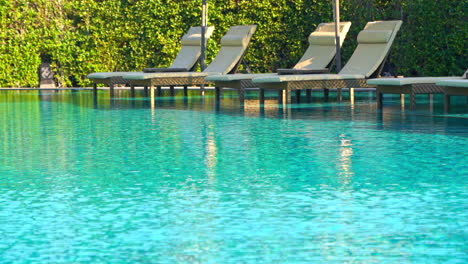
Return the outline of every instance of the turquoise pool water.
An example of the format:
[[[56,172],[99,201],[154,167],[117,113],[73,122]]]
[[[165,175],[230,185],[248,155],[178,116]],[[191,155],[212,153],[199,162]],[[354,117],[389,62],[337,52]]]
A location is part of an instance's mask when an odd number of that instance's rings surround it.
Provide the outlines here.
[[[386,98],[384,111],[378,114],[372,92],[361,92],[354,104],[326,102],[320,97],[308,103],[283,108],[270,101],[262,111],[254,101],[248,101],[245,107],[239,108],[235,94],[227,93],[223,102],[217,105],[210,94],[205,99],[195,96],[158,99],[153,107],[138,91],[137,98],[130,98],[128,92],[121,92],[111,101],[103,90],[95,101],[90,91],[71,92],[0,91],[0,263],[468,263],[468,249],[468,114],[465,98],[454,98],[454,109],[450,115],[443,114],[440,96],[430,105],[424,97],[415,112],[401,109],[397,98]]]

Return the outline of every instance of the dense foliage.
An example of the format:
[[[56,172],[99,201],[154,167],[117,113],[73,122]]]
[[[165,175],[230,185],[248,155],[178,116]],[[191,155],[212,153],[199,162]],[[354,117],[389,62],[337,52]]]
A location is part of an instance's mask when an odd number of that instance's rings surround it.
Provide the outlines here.
[[[178,52],[180,37],[189,27],[200,23],[201,0],[17,0],[0,0],[0,87],[15,86],[38,86],[38,68],[44,57],[50,57],[58,82],[63,86],[83,86],[91,84],[85,77],[89,72],[141,69],[146,66],[168,66]],[[343,21],[352,21],[353,25],[344,46],[343,58],[345,63],[356,46],[356,36],[367,21],[376,20],[402,19],[404,23],[394,45],[390,63],[397,73],[409,76],[444,75],[460,75],[467,66],[466,47],[468,28],[465,12],[468,8],[468,1],[448,0],[342,0],[341,15]],[[321,22],[332,21],[332,0],[209,0],[210,24],[216,26],[215,33],[209,44],[208,61],[212,59],[218,48],[219,39],[231,25],[244,24],[255,24],[259,26],[246,59],[255,72],[271,71],[279,67],[290,67],[295,63],[307,46],[307,35]]]

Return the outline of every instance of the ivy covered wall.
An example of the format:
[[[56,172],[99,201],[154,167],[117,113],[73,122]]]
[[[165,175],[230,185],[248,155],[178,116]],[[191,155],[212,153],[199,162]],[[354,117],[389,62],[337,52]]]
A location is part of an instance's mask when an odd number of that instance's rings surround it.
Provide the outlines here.
[[[63,86],[86,86],[91,83],[84,77],[90,72],[139,70],[147,66],[168,66],[178,52],[180,38],[189,27],[200,24],[201,0],[6,0],[0,0],[0,87],[38,86],[38,72],[43,56],[50,57],[58,82]],[[394,45],[390,63],[396,73],[407,76],[450,75],[460,75],[468,68],[467,55],[468,23],[466,19],[467,1],[446,0],[341,0],[341,20],[354,22],[343,47],[343,59],[345,63],[356,46],[356,37],[367,21],[378,20],[403,19],[404,23]],[[208,62],[217,53],[219,40],[231,25],[244,24],[258,24],[258,28],[246,58],[252,70],[256,72],[271,71],[279,67],[292,67],[307,47],[307,36],[319,23],[332,21],[332,0],[209,0],[209,23],[217,28],[209,43]]]

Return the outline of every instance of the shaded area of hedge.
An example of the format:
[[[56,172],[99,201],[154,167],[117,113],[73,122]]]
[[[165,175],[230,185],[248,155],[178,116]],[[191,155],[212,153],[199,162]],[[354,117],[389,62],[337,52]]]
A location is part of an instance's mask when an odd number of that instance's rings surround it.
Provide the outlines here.
[[[190,26],[200,24],[201,0],[172,1],[168,0],[65,0],[0,0],[0,87],[16,86],[38,86],[37,70],[41,62],[41,55],[47,54],[51,56],[58,81],[63,86],[85,86],[90,84],[85,77],[89,72],[138,70],[148,66],[168,66],[178,52],[180,37]],[[376,20],[402,19],[404,23],[394,46],[390,62],[396,73],[409,76],[448,75],[461,75],[467,66],[467,54],[468,25],[465,12],[468,8],[468,1],[438,0],[344,0],[341,7],[342,20],[354,22],[344,46],[344,63],[349,58],[356,45],[356,37],[367,21]],[[220,38],[232,24],[258,24],[258,29],[246,59],[254,72],[271,71],[279,67],[290,67],[297,61],[307,46],[307,36],[319,23],[332,21],[332,8],[330,0],[210,0],[210,24],[216,26],[215,33],[209,44],[208,61],[216,54]]]

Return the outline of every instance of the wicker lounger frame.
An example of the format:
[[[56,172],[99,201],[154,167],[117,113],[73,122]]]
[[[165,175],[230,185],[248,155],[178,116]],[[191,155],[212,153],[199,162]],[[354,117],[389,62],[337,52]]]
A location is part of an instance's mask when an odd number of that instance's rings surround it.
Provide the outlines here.
[[[245,98],[245,90],[249,88],[257,88],[260,86],[258,85],[253,83],[252,78],[247,78],[249,79],[244,79],[225,81],[216,81],[214,82],[217,87],[221,87],[221,89],[225,87],[234,89],[238,90],[239,99],[242,103],[243,102]],[[322,72],[317,72],[320,73],[324,73]],[[328,70],[329,72],[329,68],[327,68]]]
[[[198,76],[176,77],[163,77],[143,79],[139,80],[131,79],[126,79],[127,83],[131,86],[132,91],[134,90],[134,86],[139,86],[150,87],[151,93],[151,97],[154,97],[154,88],[156,87],[158,91],[158,96],[161,95],[161,86],[170,86],[171,96],[174,96],[174,86],[183,86],[184,90],[184,95],[187,96],[188,94],[187,90],[189,86],[200,86],[200,89],[203,93],[204,89],[204,86],[211,83],[206,81],[206,76]],[[244,57],[248,50],[248,46],[241,55],[238,62],[234,66],[228,74],[236,74],[241,64],[244,63]],[[216,98],[219,99],[222,91],[219,87],[215,87],[216,91]]]
[[[410,109],[414,109],[416,102],[416,94],[429,94],[444,93],[444,89],[434,83],[414,83],[416,84],[411,84],[399,86],[385,85],[377,85],[376,90],[377,104],[379,109],[382,109],[383,103],[383,94],[387,93],[392,94],[399,94],[403,96],[406,94],[410,94]]]
[[[131,87],[132,93],[134,92],[134,86],[132,86],[132,81],[127,79],[124,79],[123,76],[114,76],[109,78],[101,79],[91,79],[93,82],[93,88],[95,93],[97,93],[97,85],[100,84],[104,84],[109,86],[110,94],[113,95],[114,93],[114,86],[117,85],[126,85]],[[195,64],[190,70],[190,71],[195,70],[198,64],[199,63],[195,63]],[[144,84],[145,90],[146,90],[148,86]],[[171,68],[166,68],[169,69]]]
[[[245,98],[245,90],[249,88],[257,88],[260,86],[258,85],[253,83],[252,78],[246,78],[248,79],[244,79],[225,81],[216,81],[214,82],[216,86],[217,87],[226,88],[230,88],[238,90],[238,93],[240,102],[243,102]],[[316,73],[320,73],[319,74],[323,73],[322,71]],[[327,68],[328,73],[330,68]],[[331,64],[333,63],[332,61]],[[263,92],[262,90],[261,93]]]
[[[121,85],[119,84],[129,85],[129,82],[126,80],[121,76],[113,76],[115,77],[111,77],[103,79],[91,79],[93,82],[93,88],[96,89],[98,84],[103,84],[108,85],[112,91],[115,85]]]
[[[252,79],[240,79],[242,80],[222,81],[218,81],[214,82],[214,83],[216,87],[221,87],[218,89],[222,89],[225,87],[234,89],[238,90],[238,93],[240,102],[243,102],[245,98],[245,89],[258,87],[259,86],[253,84]]]
[[[109,78],[101,79],[91,79],[93,82],[93,88],[95,95],[97,92],[97,85],[100,84],[104,84],[109,86],[109,88],[111,96],[115,95],[114,94],[114,86],[117,85],[126,85],[131,87],[132,93],[134,93],[134,86],[131,85],[131,80],[125,79],[121,76],[114,76]],[[195,71],[197,67],[199,62],[197,59],[197,62],[188,70],[190,71]],[[169,69],[171,68],[163,68],[166,69],[170,73]],[[177,72],[181,68],[176,68]],[[144,86],[146,92],[147,87],[148,86]]]
[[[176,77],[158,78],[154,78],[138,80],[128,80],[130,85],[135,86],[146,86],[150,87],[161,86],[175,86],[198,85],[202,85],[207,84],[205,80],[206,76],[201,76],[199,77]]]
[[[280,92],[280,96],[284,96],[285,103],[291,103],[291,91],[297,91],[299,96],[301,90],[306,90],[323,89],[326,97],[328,97],[329,89],[333,89],[336,88],[338,92],[338,100],[341,101],[342,97],[341,89],[346,88],[370,88],[374,87],[367,84],[367,79],[341,79],[337,80],[319,80],[293,81],[274,83],[257,83],[261,90],[261,95],[265,92],[262,90],[277,90]],[[263,101],[264,100],[263,96],[260,96],[260,100]],[[296,95],[296,101],[300,100]]]
[[[375,86],[367,84],[367,78],[363,78],[361,79],[347,79],[325,80],[302,80],[272,83],[260,83],[257,85],[261,88],[260,97],[260,102],[263,103],[264,99],[264,90],[267,89],[279,90],[279,97],[280,101],[286,101],[285,103],[291,103],[291,91],[296,90],[296,102],[299,102],[300,90],[308,90],[309,94],[311,89],[323,89],[325,97],[327,98],[329,93],[329,89],[337,89],[338,95],[338,101],[342,102],[342,93],[341,89],[345,88],[349,88],[350,92],[350,98],[354,96],[354,88],[374,88]],[[381,76],[381,73],[390,56],[391,52],[390,49],[380,64],[374,72],[369,78],[376,78]],[[284,100],[282,98],[284,95]]]
[[[242,80],[220,81],[216,81],[215,83],[217,87],[224,87],[233,88],[239,90],[239,98],[242,103],[245,96],[245,89],[250,88],[260,88],[260,94],[259,99],[262,104],[264,101],[264,94],[265,90],[279,90],[279,98],[282,102],[284,97],[285,103],[291,103],[291,91],[299,91],[296,95],[300,95],[300,90],[306,90],[310,95],[310,90],[315,89],[323,89],[326,97],[328,97],[329,89],[338,89],[338,98],[340,102],[342,99],[341,89],[346,88],[350,88],[350,92],[354,88],[374,88],[375,86],[367,84],[367,79],[348,79],[326,80],[308,80],[300,81],[302,80],[274,83],[258,83],[254,84],[251,79],[240,79]],[[384,66],[390,55],[390,50],[386,55],[377,69],[369,78],[374,78],[380,76]],[[299,102],[298,96],[296,96],[296,101]],[[333,64],[334,60],[330,63]]]
[[[154,91],[156,87],[157,91],[157,95],[160,96],[161,94],[161,87],[166,86],[170,88],[170,95],[173,96],[175,95],[174,86],[183,86],[184,92],[184,96],[188,96],[188,86],[200,86],[203,91],[204,85],[208,84],[206,81],[206,76],[198,76],[196,77],[190,76],[186,77],[177,77],[155,78],[137,80],[133,80],[127,79],[128,83],[133,91],[135,86],[141,86],[145,87],[145,91],[149,86],[152,98],[155,95]]]

